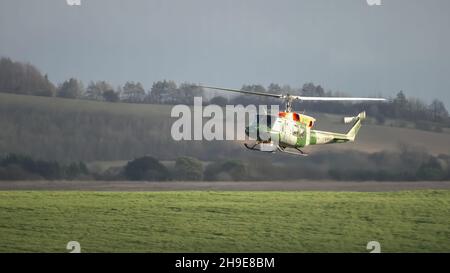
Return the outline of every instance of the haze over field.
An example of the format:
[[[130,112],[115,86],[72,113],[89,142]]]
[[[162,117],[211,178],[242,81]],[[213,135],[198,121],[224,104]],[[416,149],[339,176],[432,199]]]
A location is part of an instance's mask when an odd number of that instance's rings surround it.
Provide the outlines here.
[[[113,0],[81,1],[81,7],[69,7],[64,0],[44,0],[38,1],[16,0],[0,2],[0,55],[35,64],[48,74],[51,81],[60,82],[74,76],[86,82],[93,80],[106,80],[117,85],[129,80],[141,81],[148,89],[155,80],[172,79],[178,82],[200,82],[230,87],[239,87],[245,83],[260,83],[266,85],[273,82],[298,86],[311,81],[333,90],[358,95],[375,95],[392,96],[401,89],[408,94],[431,101],[429,97],[441,99],[450,107],[450,37],[447,32],[450,25],[450,2],[445,0],[382,0],[382,6],[368,6],[365,0],[336,1],[332,0],[308,1],[285,0],[281,1],[261,1],[159,0],[155,1],[139,0],[127,1]]]

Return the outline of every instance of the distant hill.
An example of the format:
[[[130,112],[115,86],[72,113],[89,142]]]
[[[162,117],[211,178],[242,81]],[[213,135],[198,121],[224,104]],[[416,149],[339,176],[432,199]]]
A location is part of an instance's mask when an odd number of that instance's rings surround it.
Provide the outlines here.
[[[170,160],[182,155],[194,156],[203,160],[226,158],[250,158],[259,157],[257,153],[244,150],[240,143],[228,141],[175,141],[171,138],[170,129],[174,120],[170,118],[171,105],[115,103],[48,97],[26,96],[0,93],[0,154],[13,152],[50,160],[72,161],[76,160],[95,161],[127,160],[149,154],[164,160]],[[365,123],[355,143],[323,146],[314,146],[307,149],[308,152],[353,150],[371,152],[397,149],[400,144],[416,147],[433,154],[450,154],[450,135],[446,129],[443,133],[430,132],[413,129],[399,128],[385,126],[373,125]],[[347,127],[340,123],[340,117],[335,115],[308,113],[318,118],[317,127],[321,129],[340,131],[346,131]]]
[[[38,158],[66,161],[126,160],[149,154],[164,159],[171,159],[177,156],[187,154],[204,159],[218,154],[225,156],[240,148],[230,143],[219,143],[195,141],[189,143],[173,141],[170,135],[170,130],[172,122],[170,118],[170,106],[164,105],[115,103],[48,97],[25,96],[0,93],[0,154],[12,152],[29,155]]]

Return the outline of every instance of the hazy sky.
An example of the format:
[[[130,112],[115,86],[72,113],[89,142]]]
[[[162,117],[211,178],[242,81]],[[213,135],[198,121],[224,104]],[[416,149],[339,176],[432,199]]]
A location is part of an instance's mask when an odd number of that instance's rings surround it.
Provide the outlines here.
[[[171,79],[180,82],[206,83],[226,87],[240,87],[245,83],[259,83],[265,85],[274,82],[296,86],[311,81],[328,89],[359,95],[381,94],[388,97],[403,89],[409,95],[425,98],[440,98],[450,107],[450,0],[382,0],[382,6],[369,6],[365,0],[312,0],[308,1],[216,0],[81,0],[81,7],[68,6],[65,0],[0,0],[0,55],[32,63],[49,75],[50,79],[57,83],[74,76],[86,82],[93,80],[106,80],[118,86],[128,80],[141,81],[148,90],[154,80]]]

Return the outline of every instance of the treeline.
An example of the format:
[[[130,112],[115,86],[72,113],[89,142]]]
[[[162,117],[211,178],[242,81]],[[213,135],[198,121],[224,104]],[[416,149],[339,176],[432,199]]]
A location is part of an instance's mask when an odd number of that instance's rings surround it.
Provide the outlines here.
[[[28,156],[13,154],[7,154],[4,158],[0,158],[0,180],[40,180],[44,179],[47,180],[66,179],[70,180],[75,179],[83,179],[88,178],[89,172],[86,166],[83,162],[76,162],[65,165],[55,161],[36,160]]]
[[[47,75],[43,76],[39,70],[32,65],[18,62],[14,62],[8,58],[0,58],[0,92],[4,92],[27,95],[48,96],[53,96],[56,92],[56,87],[48,79]]]
[[[174,81],[158,81],[153,84],[151,90],[147,92],[140,82],[127,82],[123,85],[113,89],[112,85],[105,81],[90,82],[85,89],[82,82],[74,78],[72,78],[59,85],[56,89],[56,96],[65,98],[76,99],[86,99],[100,101],[135,103],[162,104],[187,104],[192,105],[194,96],[202,96],[204,90],[189,83],[183,83],[178,87]]]
[[[245,165],[239,161],[230,160],[211,163],[204,168],[204,163],[195,158],[189,157],[178,157],[175,161],[174,166],[168,167],[152,156],[144,156],[130,161],[123,167],[112,167],[102,172],[88,169],[87,165],[83,162],[74,162],[67,164],[61,164],[55,161],[36,160],[29,156],[14,154],[8,154],[0,159],[0,180],[120,180],[143,181],[162,181],[175,180],[180,181],[184,180],[189,181],[212,180],[241,180],[247,178]]]
[[[0,58],[0,92],[28,95],[45,96],[51,97],[53,96],[72,99],[84,99],[113,102],[165,104],[193,104],[193,96],[202,96],[202,89],[186,82],[178,86],[172,81],[159,81],[154,83],[148,93],[140,82],[134,82],[130,81],[121,86],[114,88],[110,83],[103,81],[91,82],[85,87],[82,81],[75,78],[71,78],[55,86],[52,82],[50,82],[47,75],[43,75],[37,68],[32,65],[19,62],[15,62],[8,58]]]
[[[417,98],[408,98],[403,91],[399,91],[394,98],[388,98],[388,101],[384,103],[375,103],[367,102],[357,103],[335,102],[294,102],[294,109],[299,109],[311,112],[316,112],[345,115],[349,113],[357,113],[363,110],[367,112],[368,116],[373,118],[380,124],[385,124],[388,119],[404,120],[413,123],[417,129],[441,131],[443,127],[450,127],[450,119],[449,114],[443,102],[439,100],[435,99],[429,104]],[[318,96],[316,97],[328,96],[337,97],[346,95],[338,92],[326,91],[319,85],[315,85],[312,83],[306,83],[300,88],[293,88],[288,85],[282,86],[275,84],[271,84],[266,88],[260,85],[243,85],[242,90],[271,93],[275,94],[286,93],[293,95],[310,96]],[[241,95],[234,98],[229,101],[224,98],[214,98],[224,104],[228,103],[235,104],[278,104],[282,107],[279,100],[270,98]],[[396,124],[395,125],[400,126],[403,124]]]
[[[83,82],[74,78],[69,79],[56,86],[48,80],[47,75],[42,75],[37,68],[31,65],[13,61],[8,58],[1,58],[0,63],[0,92],[5,92],[19,94],[45,96],[56,96],[65,98],[80,99],[114,102],[163,104],[193,104],[193,96],[203,96],[204,90],[193,84],[183,83],[178,86],[175,82],[168,80],[154,82],[148,92],[140,82],[127,82],[122,86],[114,87],[109,83],[105,81],[90,82],[85,89]],[[450,127],[450,120],[448,112],[443,102],[436,99],[428,104],[419,99],[406,97],[405,92],[400,91],[386,103],[371,103],[309,102],[295,103],[294,108],[308,111],[339,114],[355,113],[364,110],[380,124],[384,124],[387,119],[398,119],[408,121],[414,124],[417,129],[441,131],[443,127]],[[299,88],[272,83],[267,88],[261,85],[243,85],[242,90],[272,93],[275,94],[284,93],[307,96],[343,96],[344,94],[338,92],[326,91],[322,86],[308,83]],[[217,96],[204,102],[218,105],[235,104],[241,104],[245,105],[252,104],[281,104],[280,100],[265,97],[241,95],[234,97],[230,100],[223,96]]]
[[[307,174],[305,178],[327,178],[335,180],[358,180],[362,181],[366,180],[387,181],[425,181],[429,180],[436,181],[450,180],[450,155],[446,154],[434,155],[413,147],[402,146],[396,151],[384,151],[372,153],[366,153],[353,151],[341,152],[322,152],[311,156],[309,161],[301,168]]]
[[[450,155],[435,156],[409,148],[403,147],[400,151],[368,153],[356,152],[328,152],[311,155],[308,160],[295,158],[295,160],[284,157],[278,157],[275,164],[273,160],[261,158],[257,160],[218,160],[211,162],[204,162],[192,157],[179,157],[175,159],[175,164],[164,163],[151,156],[145,156],[129,161],[125,166],[111,167],[104,171],[89,170],[83,162],[77,162],[63,165],[53,161],[34,160],[30,157],[13,154],[8,155],[0,160],[0,180],[75,180],[117,180],[150,181],[246,181],[296,180],[300,179],[319,180],[366,181],[370,180],[383,181],[448,181],[450,177]],[[276,155],[267,155],[273,157]]]
[[[204,166],[203,162],[191,157],[178,157],[175,161],[175,165],[171,168],[169,168],[159,162],[156,158],[149,156],[145,156],[133,160],[127,163],[125,167],[121,170],[120,167],[116,175],[108,178],[116,179],[120,179],[152,181],[177,180],[178,181],[199,181],[203,180],[207,181],[222,180],[233,180],[235,181],[247,179],[246,166],[241,161],[233,160],[217,161]]]
[[[397,152],[388,151],[372,153],[354,152],[324,152],[311,155],[307,160],[289,157],[280,157],[275,161],[271,158],[260,157],[256,160],[218,160],[204,164],[200,161],[191,157],[178,157],[173,168],[167,168],[156,159],[148,156],[129,161],[122,171],[117,171],[116,176],[108,177],[114,179],[143,180],[182,180],[190,181],[194,180],[215,181],[246,181],[296,180],[300,179],[317,180],[368,181],[368,180],[385,181],[446,181],[450,179],[450,155],[431,155],[414,149],[410,147],[403,147]],[[271,153],[268,157],[274,157]]]

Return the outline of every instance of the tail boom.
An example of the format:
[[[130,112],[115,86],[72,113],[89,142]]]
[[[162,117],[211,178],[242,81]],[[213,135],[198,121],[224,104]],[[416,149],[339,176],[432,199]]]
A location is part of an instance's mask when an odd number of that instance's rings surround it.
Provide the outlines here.
[[[350,120],[354,122],[352,128],[345,134],[330,132],[314,130],[311,131],[311,138],[310,143],[311,145],[316,144],[325,144],[338,143],[353,142],[361,127],[361,123],[366,117],[366,113],[361,111],[357,116],[353,117],[345,117],[345,122]]]

